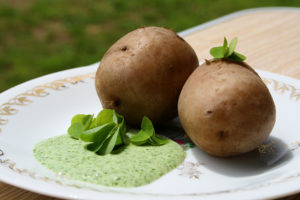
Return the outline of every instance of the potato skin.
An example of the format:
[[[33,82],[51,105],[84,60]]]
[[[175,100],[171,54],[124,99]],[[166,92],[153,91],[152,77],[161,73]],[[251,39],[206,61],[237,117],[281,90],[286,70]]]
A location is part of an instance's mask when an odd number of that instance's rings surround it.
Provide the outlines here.
[[[161,123],[174,117],[177,115],[177,104],[180,92],[187,78],[199,64],[196,54],[189,44],[171,30],[157,27],[148,27],[135,30],[127,34],[110,47],[104,56],[97,71],[95,83],[97,92],[101,102],[104,108],[114,109],[125,117],[126,122],[132,125],[140,125],[143,116],[147,116],[156,124]]]
[[[223,157],[237,155],[254,150],[258,145],[262,144],[269,135],[274,125],[276,112],[274,103],[268,89],[255,71],[245,63],[237,63],[224,60],[207,62],[197,68],[187,80],[181,92],[178,104],[178,112],[180,120],[186,132],[193,142],[203,150],[212,155]]]

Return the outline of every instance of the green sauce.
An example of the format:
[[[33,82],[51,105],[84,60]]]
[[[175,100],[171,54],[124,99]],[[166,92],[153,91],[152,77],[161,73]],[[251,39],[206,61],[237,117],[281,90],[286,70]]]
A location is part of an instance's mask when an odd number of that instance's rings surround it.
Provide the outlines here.
[[[36,159],[43,165],[49,169],[65,177],[94,184],[98,184],[107,186],[126,187],[136,187],[148,184],[175,168],[185,159],[185,153],[180,145],[172,141],[162,146],[136,146],[132,144],[128,145],[124,150],[117,154],[110,154],[103,156],[96,155],[95,153],[88,151],[83,147],[87,144],[79,140],[73,139],[68,135],[62,135],[42,141],[36,145],[33,151]]]

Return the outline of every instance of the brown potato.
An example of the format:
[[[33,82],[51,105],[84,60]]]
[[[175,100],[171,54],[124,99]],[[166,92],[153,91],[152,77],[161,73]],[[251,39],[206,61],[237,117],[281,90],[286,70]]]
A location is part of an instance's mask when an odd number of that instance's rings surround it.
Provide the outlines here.
[[[127,34],[110,47],[104,56],[97,71],[95,83],[98,95],[104,108],[109,108],[114,109],[125,117],[126,122],[135,125],[140,124],[143,116],[147,116],[155,123],[161,123],[174,117],[177,115],[177,104],[180,92],[187,78],[199,64],[196,54],[189,44],[171,30],[157,27],[148,27],[135,30]]]
[[[178,112],[180,120],[186,132],[193,142],[203,150],[213,155],[223,157],[236,155],[248,152],[254,150],[258,145],[262,144],[269,135],[275,123],[275,106],[268,89],[255,71],[245,63],[239,63],[222,60],[207,62],[197,68],[187,80],[181,92],[178,104]]]

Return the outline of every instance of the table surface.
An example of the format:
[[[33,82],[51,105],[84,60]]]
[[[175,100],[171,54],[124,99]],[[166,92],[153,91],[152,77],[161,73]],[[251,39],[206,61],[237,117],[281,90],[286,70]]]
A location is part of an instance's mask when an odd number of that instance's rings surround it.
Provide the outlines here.
[[[255,9],[238,12],[228,15],[183,32],[181,34],[184,38],[195,50],[200,61],[211,57],[209,54],[209,49],[214,46],[219,46],[223,41],[225,35],[229,41],[234,37],[238,37],[239,41],[237,47],[237,51],[247,56],[247,63],[255,69],[260,69],[289,76],[300,80],[300,8],[273,8],[271,9]],[[25,199],[39,199],[43,200],[56,199],[20,189],[0,182],[0,200]],[[300,199],[300,193],[281,198],[284,200],[293,200]]]

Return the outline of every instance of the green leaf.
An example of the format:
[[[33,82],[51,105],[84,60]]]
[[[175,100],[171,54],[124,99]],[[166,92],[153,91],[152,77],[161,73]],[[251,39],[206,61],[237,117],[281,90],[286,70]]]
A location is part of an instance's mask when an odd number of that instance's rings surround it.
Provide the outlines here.
[[[153,125],[151,121],[148,117],[143,117],[142,123],[141,125],[141,129],[136,135],[132,136],[130,140],[133,144],[137,145],[141,145],[146,143],[148,139],[152,137],[155,133],[155,131]]]
[[[91,123],[88,129],[91,129],[97,127],[97,123],[96,125],[97,121],[97,118],[93,118]]]
[[[80,114],[78,114],[74,116],[73,117],[71,121],[71,125],[76,124],[74,123],[79,123],[84,124],[84,122],[86,118],[88,115]]]
[[[97,152],[102,155],[109,153],[113,150],[116,145],[119,148],[121,148],[123,144],[128,144],[128,137],[126,134],[126,126],[125,121],[123,116],[111,109],[104,109],[98,114],[96,118],[93,118],[93,115],[87,115],[79,114],[74,116],[71,121],[71,125],[68,129],[68,133],[74,138],[79,139],[86,142],[91,142],[85,148],[90,151]]]
[[[123,120],[124,122],[124,117],[116,112],[117,118],[118,120],[118,124],[122,123]]]
[[[210,53],[213,57],[217,59],[224,58],[224,54],[226,50],[223,46],[218,46],[220,47],[214,47],[210,49]]]
[[[92,143],[88,144],[86,147],[86,149],[93,152],[97,152],[103,145],[105,141],[106,140],[101,140],[103,141],[99,141]]]
[[[163,145],[169,142],[169,140],[164,138],[159,137],[155,135],[152,136],[152,137],[147,140],[147,143],[154,146],[158,146]]]
[[[116,112],[115,110],[108,109],[104,109],[98,114],[96,118],[93,118],[93,115],[86,115],[80,114],[73,117],[71,121],[71,125],[68,129],[68,134],[72,137],[81,140],[85,142],[91,142],[84,147],[90,151],[97,152],[97,154],[104,155],[108,154],[116,150],[116,152],[120,152],[125,146],[131,142],[134,144],[139,145],[147,144],[154,145],[161,145],[166,143],[169,141],[167,139],[161,138],[155,135],[155,130],[153,125],[151,121],[148,117],[144,117],[141,124],[141,130],[129,138],[125,122],[124,117]]]
[[[243,55],[239,53],[234,51],[233,53],[235,57],[236,56],[237,57],[242,61],[246,60],[246,56]]]
[[[127,129],[124,118],[122,115],[122,119],[120,125],[119,123],[120,128],[120,131],[122,135],[125,135],[126,131],[127,133]]]
[[[114,109],[113,111],[113,122],[116,124],[120,123],[119,122],[118,117]]]
[[[109,131],[104,131],[98,134],[97,133],[97,137],[95,137],[94,143],[91,143],[86,146],[86,149],[90,151],[96,152],[100,150],[106,141],[110,137],[112,132],[116,130],[114,129],[117,127],[115,127]]]
[[[84,125],[83,127],[82,123],[78,122],[75,123],[75,121],[68,129],[68,131],[67,131],[70,136],[76,139],[79,139],[80,135],[82,134],[84,130]]]
[[[150,136],[146,131],[142,130],[140,130],[137,134],[130,138],[130,142],[136,145],[142,145],[146,143],[149,138],[151,138],[151,134]]]
[[[114,148],[116,144],[117,138],[119,134],[120,130],[120,127],[115,127],[111,132],[109,137],[107,139],[103,144],[101,148],[96,152],[101,155],[105,155],[111,153]]]
[[[152,137],[150,137],[147,141],[146,140],[147,144],[154,146],[158,146],[158,144],[154,141]]]
[[[142,145],[147,143],[151,145],[162,145],[167,143],[168,141],[168,139],[166,139],[156,136],[154,127],[150,119],[144,116],[141,127],[142,128],[136,135],[132,136],[130,140],[131,142],[132,143],[136,145]]]
[[[223,54],[225,58],[228,53],[228,43],[226,38],[224,36],[223,47]]]
[[[116,144],[116,146],[120,145],[124,143],[124,136],[126,131],[126,129],[124,133],[124,124],[125,126],[124,121],[123,119],[120,125],[119,123],[119,128]]]
[[[115,124],[113,123],[108,123],[101,126],[96,127],[83,132],[80,136],[80,138],[82,141],[89,142],[96,142],[100,139],[99,138],[101,139],[100,135],[109,133],[115,126]]]
[[[88,129],[93,119],[93,115],[86,115],[82,114],[78,114],[74,116],[71,121],[71,125],[75,124],[76,123],[81,123],[83,125],[84,129],[84,130]]]
[[[228,43],[226,38],[224,36],[223,46],[214,47],[210,49],[210,53],[214,58],[214,60],[217,60],[223,58],[223,59],[227,59],[232,61],[241,62],[245,60],[246,58],[245,56],[234,51],[236,47],[238,40],[238,38],[236,37],[232,39],[228,48]]]
[[[88,129],[92,121],[93,117],[93,115],[76,114],[73,118],[72,118],[70,127],[68,129],[68,131],[67,131],[70,136],[76,139],[80,139],[79,138],[81,134],[84,130]]]
[[[235,49],[238,41],[238,39],[236,36],[235,38],[231,40],[229,47],[229,50],[227,56],[226,54],[227,57],[231,56]]]
[[[155,136],[151,138],[159,145],[163,145],[169,142],[169,140],[164,138],[158,137],[156,134]]]
[[[144,116],[146,117],[143,117],[141,126],[142,130],[146,131],[151,137],[155,132],[154,127],[151,121],[148,117]]]
[[[125,133],[121,131],[124,131],[124,122],[123,125],[119,125],[119,130],[120,128],[118,135],[116,143],[117,146],[123,144],[124,143],[124,139]]]
[[[96,126],[100,126],[105,124],[108,123],[112,123],[113,121],[113,114],[114,110],[110,109],[106,109],[102,110],[97,116],[96,121]]]
[[[228,57],[229,60],[238,62],[242,62],[247,58],[245,56],[234,51],[231,55],[231,56]]]
[[[122,145],[123,143],[123,139],[121,134],[119,133],[117,137],[116,146]]]
[[[118,121],[120,129],[117,140],[116,145],[126,144],[125,143],[125,141],[129,141],[125,139],[126,135],[126,126],[125,122],[124,117],[118,114],[117,113]]]
[[[224,37],[223,46],[223,48],[227,48],[228,44],[226,37]]]

